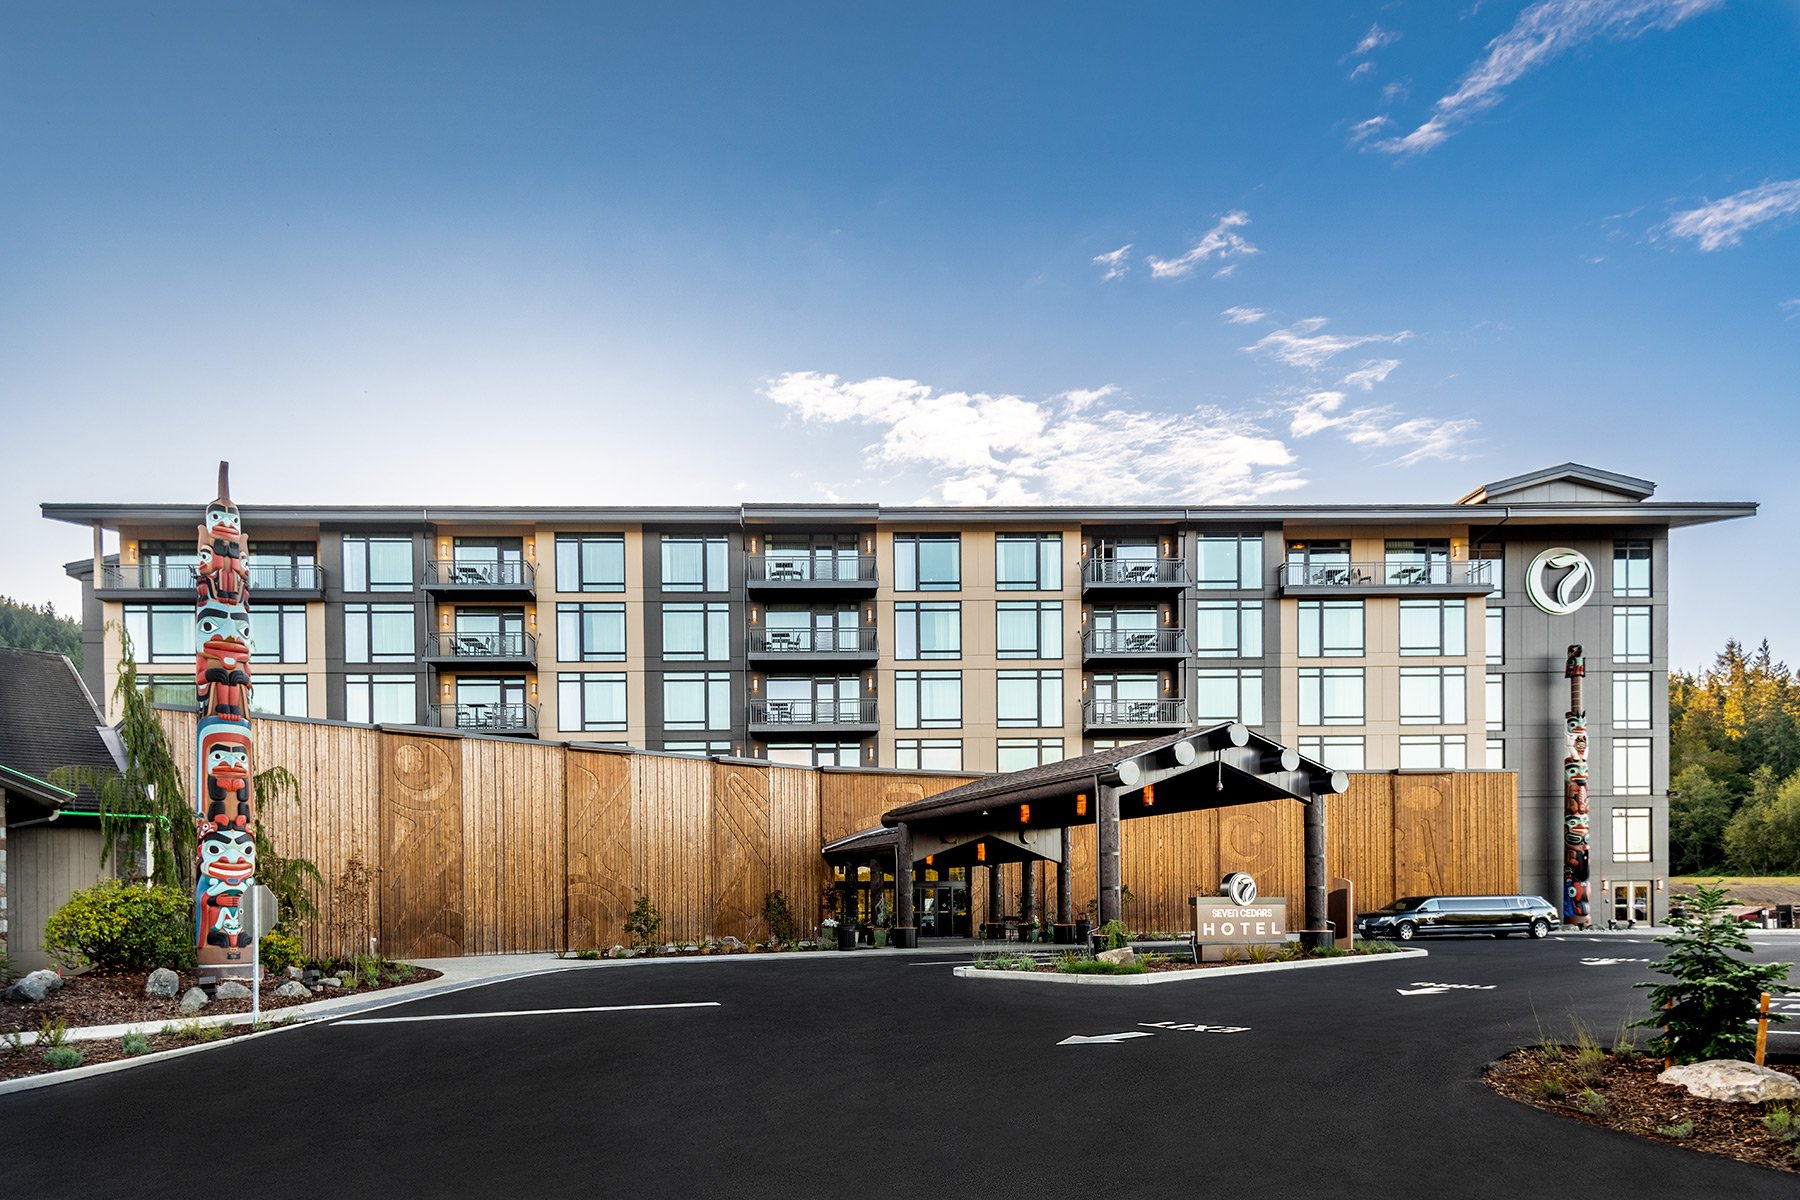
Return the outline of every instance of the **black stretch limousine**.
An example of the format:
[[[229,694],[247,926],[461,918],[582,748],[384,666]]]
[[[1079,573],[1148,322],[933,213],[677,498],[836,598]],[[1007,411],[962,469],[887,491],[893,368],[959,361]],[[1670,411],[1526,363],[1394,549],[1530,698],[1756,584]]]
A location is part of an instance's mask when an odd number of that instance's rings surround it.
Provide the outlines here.
[[[1541,939],[1560,926],[1560,912],[1539,896],[1508,895],[1504,896],[1417,896],[1400,898],[1379,911],[1357,915],[1357,936],[1366,939],[1392,939],[1404,942],[1426,934],[1491,934],[1499,938],[1518,932]]]

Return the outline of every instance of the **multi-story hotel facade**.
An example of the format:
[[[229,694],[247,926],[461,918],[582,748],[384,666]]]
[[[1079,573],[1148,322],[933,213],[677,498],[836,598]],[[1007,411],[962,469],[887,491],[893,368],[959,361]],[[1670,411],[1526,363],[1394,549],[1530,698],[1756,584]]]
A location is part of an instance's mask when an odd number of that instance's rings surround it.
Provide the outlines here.
[[[1567,648],[1585,647],[1596,917],[1650,915],[1667,868],[1667,589],[1670,529],[1754,515],[1753,502],[1659,502],[1649,481],[1569,464],[1488,484],[1451,505],[944,508],[841,505],[543,509],[241,506],[250,540],[257,707],[268,713],[354,722],[443,726],[476,733],[621,743],[658,751],[757,758],[809,765],[981,771],[1016,770],[1193,726],[1236,720],[1341,770],[1515,770],[1519,776],[1520,884],[1550,897],[1561,890]],[[192,704],[196,504],[47,503],[46,517],[93,527],[94,555],[68,567],[83,584],[88,686],[109,697],[128,632],[141,677],[160,701]]]

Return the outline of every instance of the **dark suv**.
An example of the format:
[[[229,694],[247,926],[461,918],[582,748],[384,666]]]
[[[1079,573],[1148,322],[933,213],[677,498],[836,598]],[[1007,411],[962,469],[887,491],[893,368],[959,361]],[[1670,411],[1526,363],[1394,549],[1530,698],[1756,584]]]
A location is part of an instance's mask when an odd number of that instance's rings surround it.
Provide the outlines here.
[[[1550,903],[1538,896],[1511,895],[1503,896],[1417,896],[1400,898],[1380,911],[1357,915],[1356,934],[1365,939],[1390,938],[1403,942],[1424,934],[1491,934],[1501,938],[1517,932],[1541,939],[1560,926],[1560,914]]]

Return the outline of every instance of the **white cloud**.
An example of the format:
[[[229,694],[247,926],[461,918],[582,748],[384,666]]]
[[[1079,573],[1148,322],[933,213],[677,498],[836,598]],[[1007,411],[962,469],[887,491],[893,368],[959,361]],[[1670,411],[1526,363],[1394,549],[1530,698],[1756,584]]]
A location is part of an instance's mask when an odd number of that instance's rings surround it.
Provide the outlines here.
[[[1232,277],[1237,271],[1239,263],[1232,263],[1213,272],[1211,278],[1216,279],[1223,279]]]
[[[1364,60],[1354,67],[1346,77],[1347,80],[1353,81],[1366,74],[1373,72],[1374,68],[1374,64],[1370,61]]]
[[[1763,184],[1689,211],[1676,214],[1662,228],[1668,235],[1695,239],[1702,251],[1714,251],[1737,245],[1745,232],[1757,226],[1800,212],[1800,178]]]
[[[1781,302],[1779,306],[1787,319],[1800,318],[1800,297]]]
[[[1391,104],[1407,98],[1409,94],[1409,90],[1406,84],[1402,82],[1396,81],[1384,85],[1381,91],[1382,102]]]
[[[1360,368],[1347,374],[1341,382],[1345,387],[1354,387],[1366,392],[1372,390],[1374,385],[1385,381],[1390,374],[1401,365],[1400,360],[1394,359],[1384,359],[1367,362]]]
[[[1310,392],[1290,414],[1290,433],[1299,439],[1330,431],[1356,446],[1377,449],[1396,449],[1402,451],[1389,464],[1404,466],[1435,459],[1455,460],[1469,458],[1469,442],[1480,427],[1474,419],[1401,418],[1390,406],[1372,406],[1343,411],[1346,394],[1340,390]]]
[[[1266,310],[1241,306],[1234,306],[1223,311],[1221,315],[1225,317],[1230,324],[1246,324],[1257,323],[1267,318],[1270,313]]]
[[[1250,218],[1243,211],[1233,211],[1222,217],[1215,226],[1184,254],[1177,258],[1166,260],[1148,255],[1146,259],[1154,278],[1181,278],[1190,275],[1202,261],[1257,254],[1259,249],[1232,231],[1249,223]]]
[[[1245,350],[1254,353],[1265,353],[1289,365],[1306,369],[1316,369],[1338,355],[1361,346],[1375,344],[1397,344],[1410,339],[1414,335],[1406,329],[1397,333],[1354,336],[1319,333],[1327,322],[1325,318],[1314,317],[1297,322],[1283,329],[1273,331]]]
[[[1351,127],[1350,140],[1352,144],[1360,143],[1380,132],[1386,127],[1393,123],[1388,116],[1376,116],[1358,123]]]
[[[1384,30],[1378,24],[1373,24],[1351,53],[1351,57],[1360,57],[1399,40],[1400,35],[1395,32]]]
[[[1125,258],[1133,245],[1129,243],[1113,251],[1095,256],[1092,261],[1107,268],[1102,278],[1102,282],[1120,278],[1129,271],[1129,265]]]
[[[917,381],[883,377],[854,381],[816,372],[792,372],[772,381],[763,394],[805,421],[824,425],[852,423],[879,430],[879,439],[864,450],[870,467],[924,469],[934,477],[943,501],[974,504],[1081,501],[1128,502],[1181,498],[1202,502],[1250,502],[1304,485],[1287,445],[1246,418],[1210,408],[1174,413],[1143,411],[1106,403],[1118,394],[1112,387],[1064,393],[1045,402],[985,393],[940,392]]]
[[[1486,56],[1470,68],[1454,90],[1437,100],[1433,116],[1407,135],[1378,142],[1376,147],[1391,154],[1421,154],[1448,139],[1459,125],[1503,100],[1503,89],[1563,53],[1595,39],[1626,40],[1653,31],[1670,29],[1693,17],[1721,6],[1725,0],[1542,0],[1523,11],[1510,29],[1489,43]]]

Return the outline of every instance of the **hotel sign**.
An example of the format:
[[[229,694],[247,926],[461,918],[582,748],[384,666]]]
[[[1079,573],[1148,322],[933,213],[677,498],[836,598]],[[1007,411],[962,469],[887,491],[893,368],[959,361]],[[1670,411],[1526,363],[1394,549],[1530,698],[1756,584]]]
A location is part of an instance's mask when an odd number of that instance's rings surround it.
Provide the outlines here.
[[[1238,945],[1265,942],[1280,943],[1286,939],[1286,899],[1266,900],[1246,905],[1240,905],[1221,897],[1190,897],[1190,904],[1193,909],[1196,940],[1201,944],[1231,944]]]
[[[1525,585],[1528,597],[1542,611],[1551,615],[1569,615],[1585,605],[1595,591],[1595,575],[1592,565],[1585,555],[1569,547],[1553,547],[1538,554],[1531,562],[1526,572]],[[1551,571],[1561,572],[1552,588]]]

